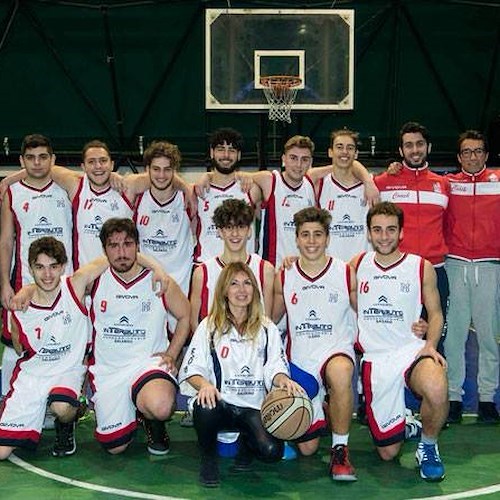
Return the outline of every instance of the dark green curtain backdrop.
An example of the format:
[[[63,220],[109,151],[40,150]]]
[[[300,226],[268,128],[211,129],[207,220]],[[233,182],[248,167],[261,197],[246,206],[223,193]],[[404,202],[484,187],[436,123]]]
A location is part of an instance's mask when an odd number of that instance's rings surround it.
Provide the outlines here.
[[[206,135],[213,128],[224,125],[239,128],[246,136],[246,149],[250,154],[264,138],[270,142],[264,146],[272,149],[270,135],[307,134],[314,138],[319,150],[326,151],[330,130],[347,125],[361,132],[365,150],[369,149],[368,136],[376,135],[377,149],[388,151],[396,149],[396,133],[402,123],[412,118],[429,126],[437,150],[452,151],[458,132],[470,127],[486,129],[500,115],[500,1],[404,1],[336,1],[335,8],[355,8],[355,111],[346,113],[312,113],[294,114],[294,122],[286,129],[270,130],[260,113],[206,112],[204,106],[204,8],[227,7],[227,2],[177,1],[83,1],[1,0],[0,5],[0,139],[7,136],[14,152],[25,133],[37,131],[52,137],[57,151],[78,151],[87,139],[97,137],[104,139],[116,151],[137,151],[138,135],[145,136],[145,142],[153,138],[166,137],[178,144],[185,155],[200,155],[206,150]],[[233,2],[232,8],[330,8],[331,2]]]

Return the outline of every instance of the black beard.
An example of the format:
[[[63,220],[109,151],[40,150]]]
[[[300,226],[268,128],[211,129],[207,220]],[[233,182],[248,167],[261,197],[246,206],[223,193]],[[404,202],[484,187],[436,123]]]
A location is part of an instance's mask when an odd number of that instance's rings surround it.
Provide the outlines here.
[[[218,163],[213,160],[212,161],[212,167],[220,173],[224,175],[232,174],[236,169],[237,167],[237,162],[234,163],[231,167],[227,168],[221,168]]]

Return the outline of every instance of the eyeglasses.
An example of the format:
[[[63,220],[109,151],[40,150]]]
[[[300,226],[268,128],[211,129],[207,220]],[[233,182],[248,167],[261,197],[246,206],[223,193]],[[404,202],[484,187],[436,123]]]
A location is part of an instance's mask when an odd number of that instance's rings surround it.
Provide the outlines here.
[[[478,148],[474,149],[465,149],[460,152],[460,155],[465,158],[471,158],[473,154],[477,157],[481,156],[485,153],[485,149],[483,148]]]
[[[33,162],[37,161],[44,162],[50,159],[51,155],[47,153],[43,153],[38,155],[32,154],[25,154],[24,156],[24,160],[29,162]]]

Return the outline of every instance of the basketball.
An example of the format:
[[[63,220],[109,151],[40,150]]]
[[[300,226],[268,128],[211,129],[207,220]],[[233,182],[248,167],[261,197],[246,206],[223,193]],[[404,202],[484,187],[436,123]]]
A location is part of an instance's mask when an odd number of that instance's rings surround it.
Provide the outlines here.
[[[277,438],[284,440],[293,440],[299,438],[307,431],[311,424],[313,413],[311,401],[306,395],[288,395],[287,390],[278,388],[271,391],[265,398],[261,408],[261,417],[264,428],[272,435]]]

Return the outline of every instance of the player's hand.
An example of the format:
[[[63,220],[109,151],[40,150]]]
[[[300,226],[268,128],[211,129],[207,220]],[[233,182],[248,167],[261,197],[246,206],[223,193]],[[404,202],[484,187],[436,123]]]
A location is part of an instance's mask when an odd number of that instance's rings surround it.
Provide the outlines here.
[[[25,293],[18,293],[11,299],[9,309],[15,311],[21,311],[25,312],[27,310],[30,303],[31,298],[23,294]]]
[[[286,390],[288,395],[301,395],[305,394],[304,389],[300,385],[284,374],[279,374],[274,377],[273,383],[274,387]]]
[[[372,207],[377,204],[380,200],[380,193],[373,180],[364,184],[364,199],[368,206]]]
[[[175,358],[174,358],[166,352],[158,352],[151,355],[154,357],[159,357],[161,358],[159,363],[159,367],[164,365],[168,372],[174,375],[177,375],[177,371],[176,362]]]
[[[122,192],[126,190],[126,184],[124,178],[119,174],[113,171],[110,175],[110,185],[113,190],[120,192]]]
[[[428,324],[423,318],[419,318],[419,320],[418,321],[413,323],[411,328],[412,332],[416,337],[421,339],[426,335],[428,328]]]
[[[285,256],[282,262],[281,268],[289,270],[298,259],[300,257],[296,256]]]
[[[200,388],[198,392],[197,399],[198,404],[203,408],[213,409],[216,407],[217,401],[221,400],[221,394],[213,384],[207,383]]]
[[[426,343],[424,347],[420,351],[416,357],[429,357],[433,359],[435,363],[439,364],[445,369],[447,369],[447,363],[444,357],[437,351],[433,345]]]
[[[152,282],[152,289],[156,296],[161,297],[167,291],[169,284],[170,278],[166,272],[159,268],[154,270],[153,269]]]
[[[207,172],[199,177],[197,181],[194,185],[195,192],[197,197],[204,199],[207,193],[209,192],[210,188],[211,173]]]
[[[402,163],[400,162],[392,161],[388,167],[387,172],[390,175],[396,175],[400,172],[403,167]]]
[[[10,308],[10,304],[14,296],[14,292],[10,284],[7,284],[2,287],[1,297],[1,301],[2,305],[5,309],[9,309]]]
[[[252,176],[250,174],[239,171],[235,173],[235,177],[236,179],[239,183],[241,190],[245,193],[249,193],[254,183]]]

